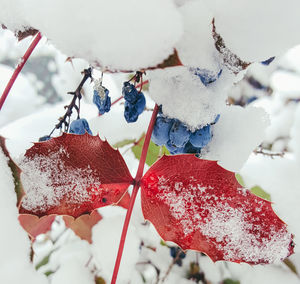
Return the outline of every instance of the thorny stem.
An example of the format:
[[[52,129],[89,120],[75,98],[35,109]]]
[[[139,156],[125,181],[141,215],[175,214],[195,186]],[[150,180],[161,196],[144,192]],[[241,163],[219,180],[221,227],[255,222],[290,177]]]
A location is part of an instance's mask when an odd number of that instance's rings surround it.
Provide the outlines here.
[[[55,125],[54,129],[53,129],[49,135],[50,137],[55,130],[56,129],[60,129],[64,124],[65,128],[65,131],[67,131],[69,126],[69,122],[67,122],[67,119],[71,120],[70,119],[74,107],[77,111],[78,117],[79,119],[79,113],[80,111],[79,106],[76,105],[76,100],[78,99],[80,103],[81,96],[81,92],[82,88],[86,81],[90,78],[92,78],[92,70],[93,69],[89,68],[83,71],[84,76],[77,88],[74,92],[67,93],[73,95],[73,99],[67,107],[66,113],[59,119],[59,123]]]
[[[36,36],[25,53],[21,59],[20,63],[17,66],[6,87],[0,99],[0,111],[14,83],[25,64],[33,51],[39,42],[42,37],[41,33],[39,31]]]
[[[148,149],[153,129],[159,109],[157,105],[155,105],[145,138],[144,144],[142,150],[142,152],[136,176],[134,180],[134,186],[130,200],[129,207],[127,211],[124,223],[120,241],[118,252],[114,268],[111,284],[115,284],[117,279],[118,273],[123,252],[125,241],[132,212],[136,197],[140,186],[140,182],[142,177],[145,163]]]

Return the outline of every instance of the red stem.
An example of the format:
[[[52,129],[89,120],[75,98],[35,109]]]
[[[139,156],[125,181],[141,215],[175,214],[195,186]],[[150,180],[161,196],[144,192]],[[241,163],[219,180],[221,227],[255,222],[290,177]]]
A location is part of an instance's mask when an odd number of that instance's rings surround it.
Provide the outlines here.
[[[33,51],[42,37],[41,33],[39,31],[36,36],[25,53],[21,59],[20,63],[17,66],[5,89],[0,99],[0,111],[14,83],[22,69],[25,64]]]
[[[148,81],[150,80],[145,80],[147,81],[144,81],[141,83],[137,85],[136,84],[136,89],[140,88],[138,87],[142,87],[150,82]]]
[[[145,138],[144,144],[142,150],[141,156],[136,176],[134,180],[134,186],[130,200],[129,207],[127,211],[124,223],[119,246],[118,252],[112,277],[111,284],[115,284],[117,279],[118,273],[123,252],[125,242],[129,224],[133,208],[135,201],[140,185],[140,181],[142,177],[145,163],[150,140],[156,119],[158,112],[159,107],[155,105]]]
[[[115,104],[120,101],[123,97],[122,95],[121,97],[120,97],[113,102],[112,102],[111,106]]]

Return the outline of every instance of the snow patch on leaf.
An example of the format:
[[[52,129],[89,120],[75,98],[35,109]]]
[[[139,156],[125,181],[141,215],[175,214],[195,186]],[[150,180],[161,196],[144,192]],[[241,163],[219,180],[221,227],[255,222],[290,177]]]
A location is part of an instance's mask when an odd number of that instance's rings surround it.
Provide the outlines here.
[[[206,253],[213,261],[222,260],[237,262],[246,262],[251,264],[266,263],[273,263],[281,260],[290,255],[293,251],[292,235],[287,231],[287,227],[272,210],[271,203],[254,195],[247,189],[242,187],[237,181],[234,174],[218,166],[216,162],[197,159],[192,155],[179,155],[175,156],[165,156],[152,166],[142,179],[142,207],[145,218],[153,223],[163,239],[175,242],[184,249],[193,249]]]
[[[58,152],[52,153],[48,156],[35,155],[33,158],[24,157],[20,164],[22,171],[22,182],[26,190],[26,195],[23,200],[22,205],[24,209],[34,212],[50,210],[49,209],[54,206],[58,206],[63,198],[67,199],[69,203],[76,204],[80,204],[84,202],[92,201],[92,194],[90,193],[97,194],[95,189],[99,189],[101,184],[100,179],[92,175],[93,170],[89,167],[83,169],[81,168],[74,168],[71,172],[66,164],[67,162],[63,160],[63,156],[68,154],[62,146]],[[59,181],[64,181],[64,183],[53,182],[54,177]]]
[[[26,195],[23,199],[21,204],[20,213],[28,213],[40,216],[52,214],[70,215],[76,218],[81,215],[90,212],[95,209],[112,204],[117,204],[126,193],[129,186],[132,182],[132,178],[124,160],[118,151],[113,149],[106,141],[102,141],[98,136],[92,136],[88,134],[80,135],[68,134],[64,133],[63,135],[49,140],[45,142],[35,143],[31,148],[27,150],[25,156],[20,162],[20,167],[22,171],[21,178]]]
[[[270,237],[264,237],[259,233],[263,228],[263,226],[247,221],[251,217],[252,213],[246,211],[242,208],[238,209],[230,207],[228,203],[223,204],[219,204],[215,207],[210,209],[209,214],[200,229],[202,234],[210,238],[214,238],[218,248],[224,250],[224,259],[229,261],[236,258],[242,259],[247,262],[254,263],[264,262],[271,263],[277,262],[285,258],[289,253],[288,248],[291,241],[290,236],[284,228],[277,232],[275,226],[271,227]]]

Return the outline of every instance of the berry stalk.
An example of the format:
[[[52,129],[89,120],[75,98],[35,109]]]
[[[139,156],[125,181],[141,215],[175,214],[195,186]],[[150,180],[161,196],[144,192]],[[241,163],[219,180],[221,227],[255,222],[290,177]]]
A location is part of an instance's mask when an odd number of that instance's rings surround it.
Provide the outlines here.
[[[133,208],[135,201],[140,185],[140,181],[142,177],[145,163],[148,149],[152,133],[158,112],[159,106],[155,105],[145,138],[144,144],[142,150],[142,152],[136,176],[134,180],[134,186],[130,200],[129,207],[127,211],[124,223],[120,241],[118,252],[112,277],[111,284],[115,284],[117,279],[118,273],[123,252],[125,242],[129,224]]]
[[[25,53],[21,59],[20,63],[17,66],[5,89],[0,99],[0,111],[13,85],[19,74],[23,68],[28,59],[35,48],[39,42],[42,37],[41,33],[39,31],[36,36]]]

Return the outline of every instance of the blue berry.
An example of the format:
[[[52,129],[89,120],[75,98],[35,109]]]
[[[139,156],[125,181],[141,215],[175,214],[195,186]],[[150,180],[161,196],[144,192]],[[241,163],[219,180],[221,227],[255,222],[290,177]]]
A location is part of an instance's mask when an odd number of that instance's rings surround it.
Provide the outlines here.
[[[261,62],[261,64],[265,65],[269,65],[272,61],[273,63],[274,58],[275,59],[274,55],[273,57],[271,57],[268,59]]]
[[[247,78],[248,82],[253,88],[261,90],[266,90],[269,88],[263,85],[263,84],[253,77],[252,76]]]
[[[44,135],[46,136],[43,136],[39,138],[39,142],[42,142],[50,140],[52,138],[48,135]]]
[[[191,70],[194,74],[195,75],[199,77],[202,83],[206,86],[207,86],[212,83],[216,81],[220,76],[222,72],[222,69],[217,73],[214,72],[206,69],[196,68],[191,68]]]
[[[103,87],[101,88],[104,88],[98,91],[100,91],[99,93],[96,89],[95,91],[94,89],[93,102],[97,107],[99,111],[100,114],[104,114],[104,113],[109,111],[111,106],[111,98],[107,95],[109,94],[109,90]]]
[[[184,148],[184,153],[195,154],[199,154],[201,151],[201,147],[195,147],[189,142],[187,142]]]
[[[139,94],[137,101],[135,103],[136,108],[139,115],[144,111],[146,103],[145,97],[143,93],[142,92],[140,93]]]
[[[201,148],[205,146],[210,142],[212,138],[211,129],[210,125],[208,125],[204,127],[200,129],[199,129],[191,134],[190,139],[190,143],[195,147],[201,147]]]
[[[172,258],[175,258],[177,253],[176,247],[170,247],[170,254]]]
[[[246,103],[249,104],[258,99],[258,97],[257,96],[253,96],[249,98],[248,99]]]
[[[170,253],[171,257],[175,259],[179,253],[179,256],[175,263],[180,266],[182,266],[182,258],[183,260],[186,256],[186,254],[178,247],[170,247]]]
[[[136,122],[138,118],[139,114],[137,110],[137,108],[135,104],[130,103],[127,101],[125,101],[124,117],[128,123]]]
[[[175,120],[170,130],[169,139],[170,139],[170,143],[175,146],[180,148],[184,146],[188,141],[190,137],[191,133],[187,128],[186,126],[182,124],[179,120]]]
[[[170,153],[171,154],[173,155],[180,154],[184,153],[184,147],[178,147],[171,143],[170,140],[165,144],[167,145],[165,145],[168,150]]]
[[[89,125],[86,119],[79,119],[72,121],[72,123],[70,124],[69,133],[70,133],[82,135],[86,133],[84,132],[88,132],[91,136],[92,134],[92,133],[89,127]]]
[[[127,102],[134,103],[137,101],[139,94],[134,85],[128,82],[124,82],[122,90],[122,95],[123,93],[124,98]]]
[[[169,133],[174,121],[174,120],[162,116],[158,116],[156,120],[152,134],[152,138],[151,138],[154,143],[161,146],[167,143],[169,139]]]

